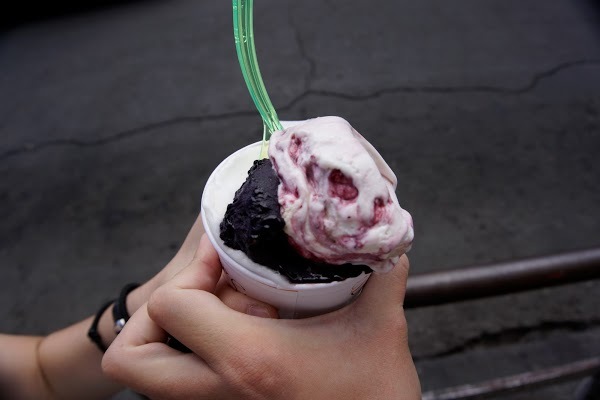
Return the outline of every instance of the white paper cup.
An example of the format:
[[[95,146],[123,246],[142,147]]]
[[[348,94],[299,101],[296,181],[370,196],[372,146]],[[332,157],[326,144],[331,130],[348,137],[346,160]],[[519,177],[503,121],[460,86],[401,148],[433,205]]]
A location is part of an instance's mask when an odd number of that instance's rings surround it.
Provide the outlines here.
[[[237,151],[225,159],[213,172],[207,182],[202,196],[201,213],[203,223],[209,239],[217,251],[230,284],[238,291],[256,299],[272,305],[278,309],[281,318],[300,318],[322,314],[338,309],[353,301],[360,293],[370,274],[361,273],[358,277],[327,283],[306,283],[302,284],[292,283],[278,273],[251,261],[240,250],[234,250],[225,245],[220,238],[219,225],[223,217],[226,206],[232,201],[235,192],[245,180],[253,161],[258,157],[260,150],[260,141]]]

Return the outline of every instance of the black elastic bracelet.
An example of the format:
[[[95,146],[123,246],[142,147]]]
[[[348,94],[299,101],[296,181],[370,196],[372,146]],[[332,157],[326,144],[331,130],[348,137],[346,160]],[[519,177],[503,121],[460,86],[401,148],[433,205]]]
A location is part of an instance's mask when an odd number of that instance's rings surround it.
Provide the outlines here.
[[[102,306],[98,311],[87,334],[90,339],[102,352],[106,352],[107,349],[103,342],[101,337],[98,332],[98,324],[101,317],[106,310],[116,300],[111,300],[102,305]]]
[[[127,310],[126,301],[128,294],[135,289],[141,285],[137,283],[129,283],[122,289],[120,294],[114,306],[112,311],[114,320],[114,325],[115,333],[118,334],[122,330],[125,325],[125,323],[129,320],[130,316]]]

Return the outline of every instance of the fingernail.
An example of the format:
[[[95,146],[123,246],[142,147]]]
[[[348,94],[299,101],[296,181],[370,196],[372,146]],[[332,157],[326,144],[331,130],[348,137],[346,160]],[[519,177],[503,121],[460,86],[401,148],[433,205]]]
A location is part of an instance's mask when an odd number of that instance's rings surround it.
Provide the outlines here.
[[[263,306],[257,305],[249,305],[246,310],[246,314],[263,318],[271,318],[271,316],[267,308]]]

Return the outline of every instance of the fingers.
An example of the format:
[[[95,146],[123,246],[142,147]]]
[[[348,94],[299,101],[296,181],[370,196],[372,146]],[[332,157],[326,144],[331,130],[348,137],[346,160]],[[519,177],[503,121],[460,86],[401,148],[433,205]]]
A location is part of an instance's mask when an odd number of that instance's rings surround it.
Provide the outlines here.
[[[188,263],[192,259],[199,242],[205,231],[202,223],[202,219],[199,213],[197,218],[185,239],[176,257],[184,257],[188,259]]]
[[[356,302],[358,306],[363,306],[366,310],[371,312],[375,309],[381,310],[390,308],[396,309],[403,304],[406,288],[409,266],[409,260],[404,254],[391,272],[385,273],[373,273],[369,279],[360,297]]]
[[[234,310],[251,315],[269,318],[278,318],[277,308],[257,300],[251,298],[234,290],[227,282],[224,274],[221,273],[222,270],[218,254],[210,242],[207,236],[203,234],[199,245],[189,266],[172,279],[165,287],[169,290],[174,287],[185,289],[196,289],[203,290],[215,293],[221,300],[225,304]],[[220,278],[215,286],[215,279],[219,273]]]
[[[147,286],[151,289],[150,293],[155,289],[171,279],[176,274],[193,260],[204,232],[204,228],[202,223],[201,216],[199,215],[179,250],[170,262],[158,274],[153,277]],[[149,298],[145,297],[144,302]]]
[[[204,235],[193,261],[170,281],[156,290],[152,295],[148,303],[148,313],[151,319],[176,339],[211,365],[216,364],[224,354],[229,354],[242,342],[244,337],[261,337],[257,335],[250,335],[257,325],[256,321],[261,319],[239,313],[252,312],[264,306],[270,315],[276,315],[274,308],[227,289],[223,286],[219,293],[225,297],[226,305],[214,293],[222,271],[218,256],[208,239]],[[230,309],[226,304],[231,305]]]
[[[238,346],[242,346],[245,339],[249,337],[262,337],[257,333],[259,322],[267,319],[249,316],[231,309],[212,293],[201,290],[175,288],[168,291],[161,289],[157,290],[152,296],[148,306],[149,315],[160,326],[185,346],[205,360],[211,366],[219,365],[220,360],[228,355],[234,353]]]
[[[217,286],[217,288],[215,293],[223,303],[230,308],[239,312],[254,316],[266,318],[278,318],[278,312],[276,308],[270,305],[254,299],[233,289],[226,280],[225,275],[223,275]]]
[[[168,282],[156,291],[169,290],[174,288],[202,290],[212,292],[214,292],[222,271],[221,265],[216,251],[212,246],[206,235],[203,235],[197,248],[192,261]]]
[[[210,242],[206,234],[202,234],[201,238],[195,254],[194,258],[204,263],[208,264],[212,266],[217,266],[220,268],[221,264],[220,263],[219,257],[217,252]]]
[[[161,289],[167,291],[173,288],[202,290],[213,293],[220,298],[222,302],[233,310],[250,315],[267,318],[278,318],[278,313],[276,308],[270,305],[254,299],[236,291],[227,282],[224,273],[221,273],[221,266],[217,252],[211,244],[206,235],[204,235],[201,240],[193,260],[188,267],[183,270]],[[218,273],[220,278],[215,285],[215,280]]]
[[[202,398],[202,393],[215,393],[223,384],[213,365],[224,365],[227,356],[235,355],[244,347],[245,337],[259,338],[250,349],[258,349],[267,335],[256,335],[254,322],[266,320],[241,313],[263,317],[276,318],[278,313],[275,308],[237,292],[230,287],[224,278],[219,282],[222,271],[218,255],[205,236],[188,266],[153,293],[148,304],[141,307],[132,317],[104,356],[103,369],[108,376],[152,398],[172,398],[174,387],[181,398]],[[169,333],[194,353],[183,353],[168,346],[166,342]],[[186,396],[186,387],[191,381],[193,386]],[[221,297],[222,302],[214,293]]]
[[[210,392],[219,382],[217,375],[207,366],[205,362],[193,354],[184,354],[169,347],[164,343],[167,334],[149,318],[145,304],[135,313],[104,355],[102,362],[103,372],[113,379],[153,398],[167,398],[170,389],[177,385],[180,390],[185,390],[185,383],[182,388],[178,382],[195,382],[195,389],[204,388],[206,392]],[[143,365],[143,372],[139,369]]]

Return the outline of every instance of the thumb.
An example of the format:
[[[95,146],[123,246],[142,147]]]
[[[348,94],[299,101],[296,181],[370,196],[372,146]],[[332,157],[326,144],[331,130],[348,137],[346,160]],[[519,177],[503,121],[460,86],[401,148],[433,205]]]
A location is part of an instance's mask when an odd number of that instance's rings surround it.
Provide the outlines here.
[[[409,262],[407,256],[403,255],[391,271],[387,273],[373,273],[369,279],[362,293],[355,303],[359,308],[363,308],[367,313],[372,313],[374,309],[382,311],[385,309],[396,309],[403,305],[409,269]]]
[[[162,326],[156,318],[161,316],[161,313],[153,313],[152,310],[161,309],[172,300],[172,294],[174,291],[189,290],[199,290],[214,293],[220,278],[222,269],[219,260],[218,255],[205,234],[201,238],[200,243],[191,262],[171,279],[161,286],[156,289],[150,296],[147,307],[150,315],[150,318]]]
[[[203,234],[192,260],[188,265],[163,286],[163,289],[168,290],[175,288],[182,289],[194,289],[214,292],[220,277],[222,269],[218,255],[216,251],[205,234]]]
[[[224,274],[223,275],[216,288],[215,295],[226,305],[230,308],[239,312],[259,317],[268,318],[278,318],[278,312],[276,308],[268,304],[250,297],[233,289],[227,281]]]

